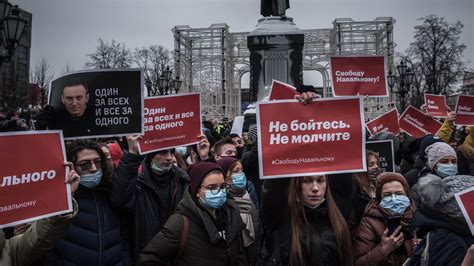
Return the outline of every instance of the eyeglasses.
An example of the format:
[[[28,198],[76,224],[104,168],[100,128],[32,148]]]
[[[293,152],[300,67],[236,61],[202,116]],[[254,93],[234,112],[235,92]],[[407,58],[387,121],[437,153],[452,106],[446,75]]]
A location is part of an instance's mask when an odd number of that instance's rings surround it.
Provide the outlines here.
[[[213,186],[201,187],[203,188],[210,191],[210,193],[215,195],[219,193],[222,189],[225,193],[226,192],[231,188],[231,185],[226,183],[224,183],[220,186]]]
[[[78,167],[83,171],[90,171],[92,167],[92,165],[93,163],[96,169],[101,169],[102,167],[101,163],[101,159],[97,159],[95,160],[87,160],[81,161],[81,162],[77,164],[77,168]]]

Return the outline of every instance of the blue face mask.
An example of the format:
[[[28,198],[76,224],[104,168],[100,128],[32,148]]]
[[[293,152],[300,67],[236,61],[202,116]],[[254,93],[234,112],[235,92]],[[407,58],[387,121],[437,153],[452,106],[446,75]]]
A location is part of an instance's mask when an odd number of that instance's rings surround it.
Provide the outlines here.
[[[211,193],[209,190],[205,190],[205,197],[203,201],[205,207],[213,209],[218,209],[226,202],[227,198],[227,192],[226,192],[223,190],[221,190],[216,194]]]
[[[435,171],[438,175],[439,176],[443,178],[445,177],[452,176],[456,175],[458,172],[457,165],[453,164],[444,164],[438,163],[436,167]]]
[[[391,195],[393,196],[388,196],[383,198],[380,203],[379,206],[384,209],[390,212],[391,214],[402,215],[405,211],[410,205],[410,201],[408,197],[405,195]]]
[[[102,171],[98,171],[92,174],[84,175],[82,175],[80,177],[80,184],[86,187],[91,188],[95,188],[101,181],[102,175]]]
[[[153,160],[151,162],[151,168],[154,173],[158,175],[162,175],[168,172],[171,168],[171,167],[167,169],[161,168],[157,165],[155,164]]]
[[[232,174],[232,179],[233,185],[239,188],[245,188],[246,184],[247,184],[247,180],[244,172],[242,172],[238,173]]]

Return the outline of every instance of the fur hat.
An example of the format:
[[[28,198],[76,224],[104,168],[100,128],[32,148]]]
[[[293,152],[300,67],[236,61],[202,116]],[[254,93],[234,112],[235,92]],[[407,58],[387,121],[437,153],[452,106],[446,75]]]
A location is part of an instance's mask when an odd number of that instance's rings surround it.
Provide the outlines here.
[[[426,207],[456,219],[463,219],[463,215],[461,210],[458,205],[454,196],[455,193],[474,187],[474,176],[461,175],[453,176],[442,179],[438,176],[431,174],[429,174],[419,179],[418,183],[413,188],[413,198],[417,205],[417,206]]]
[[[438,161],[446,157],[451,156],[457,158],[457,156],[455,150],[449,145],[443,142],[435,142],[427,147],[426,150],[427,160],[427,164],[431,170],[432,168],[433,170],[434,166],[438,163]]]
[[[401,174],[390,172],[386,172],[377,176],[376,181],[376,192],[375,190],[376,196],[376,200],[380,203],[382,190],[383,185],[390,182],[397,181],[401,183],[403,187],[405,192],[410,199],[411,195],[411,191],[408,184],[406,180]]]
[[[195,195],[198,189],[201,185],[203,180],[206,176],[209,173],[214,170],[217,170],[223,173],[222,169],[218,164],[209,162],[202,162],[195,164],[191,165],[188,169],[188,173],[190,177],[190,191],[192,195]]]

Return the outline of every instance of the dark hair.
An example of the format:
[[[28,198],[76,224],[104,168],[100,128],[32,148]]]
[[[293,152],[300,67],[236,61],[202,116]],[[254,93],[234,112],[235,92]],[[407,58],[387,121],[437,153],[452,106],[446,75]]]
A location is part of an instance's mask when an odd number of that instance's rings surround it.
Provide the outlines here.
[[[214,154],[221,155],[221,149],[224,145],[229,144],[235,145],[232,139],[229,136],[225,138],[216,142],[214,146]]]
[[[370,182],[368,175],[368,171],[364,172],[354,173],[354,176],[359,185],[367,194],[368,195],[372,195],[372,191],[373,189]],[[378,160],[379,158],[379,153],[366,149],[366,161],[368,165],[369,157],[371,156],[375,156]],[[368,166],[367,164],[367,168],[368,170]]]
[[[82,151],[87,149],[96,151],[99,155],[101,160],[102,175],[102,179],[107,183],[111,183],[110,177],[112,169],[110,169],[107,163],[107,159],[99,144],[93,141],[89,140],[76,140],[67,145],[67,159],[75,164],[77,163],[77,154]]]
[[[70,79],[66,79],[65,82],[63,86],[62,93],[63,93],[65,87],[69,87],[81,85],[85,88],[87,94],[89,93],[89,89],[87,83],[83,82],[81,79],[77,78],[68,78]]]
[[[290,255],[290,265],[303,265],[304,263],[302,248],[300,241],[301,235],[301,229],[300,227],[303,223],[306,228],[309,228],[309,224],[304,209],[302,187],[304,177],[294,177],[291,181],[289,190],[288,203],[290,211],[291,223],[291,237],[292,241]],[[326,187],[325,196],[327,203],[330,223],[335,236],[338,249],[339,261],[338,265],[353,265],[352,243],[351,236],[348,226],[344,218],[340,212],[332,196],[329,185],[329,180],[326,175]],[[305,248],[309,248],[308,241]],[[309,240],[307,236],[305,240]]]
[[[230,138],[240,137],[239,138],[241,137],[239,135],[235,133],[231,133],[230,136],[229,134]]]

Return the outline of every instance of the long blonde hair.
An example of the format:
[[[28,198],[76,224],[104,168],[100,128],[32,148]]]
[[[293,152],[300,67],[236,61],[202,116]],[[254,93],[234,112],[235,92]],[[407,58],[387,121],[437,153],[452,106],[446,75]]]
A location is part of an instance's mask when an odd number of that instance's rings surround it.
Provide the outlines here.
[[[290,210],[291,224],[292,233],[291,240],[292,240],[290,256],[290,261],[291,265],[295,266],[304,264],[302,248],[300,241],[301,233],[300,227],[302,224],[307,228],[309,228],[309,224],[304,209],[302,188],[303,178],[299,177],[300,178],[292,178],[289,191],[288,202]],[[328,207],[329,218],[336,240],[338,249],[339,261],[339,265],[353,265],[352,243],[349,229],[345,220],[335,203],[329,188],[329,181],[325,175],[326,181],[326,187],[325,196]],[[306,237],[306,248],[309,247],[308,237]]]

